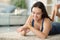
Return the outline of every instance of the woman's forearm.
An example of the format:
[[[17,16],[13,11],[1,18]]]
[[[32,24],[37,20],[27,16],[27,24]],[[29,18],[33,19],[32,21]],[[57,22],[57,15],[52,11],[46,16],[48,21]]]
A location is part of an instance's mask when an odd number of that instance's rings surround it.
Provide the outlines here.
[[[35,32],[35,36],[36,35],[40,38],[46,39],[44,38],[48,37],[42,32],[32,27],[30,27],[30,29],[34,34]]]

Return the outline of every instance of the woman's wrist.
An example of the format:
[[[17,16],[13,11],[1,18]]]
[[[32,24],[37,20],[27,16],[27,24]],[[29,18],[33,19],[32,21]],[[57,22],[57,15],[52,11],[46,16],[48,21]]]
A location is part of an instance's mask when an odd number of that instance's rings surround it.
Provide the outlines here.
[[[30,30],[32,26],[30,25],[28,25],[28,27]]]

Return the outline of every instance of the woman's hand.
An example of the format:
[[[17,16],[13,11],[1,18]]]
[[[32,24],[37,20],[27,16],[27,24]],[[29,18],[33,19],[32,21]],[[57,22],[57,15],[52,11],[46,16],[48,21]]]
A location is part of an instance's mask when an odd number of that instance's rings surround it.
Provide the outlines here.
[[[26,29],[22,26],[16,30],[18,31],[16,32],[20,32]]]
[[[19,28],[18,27],[17,32],[18,32],[22,35],[25,36],[28,31],[29,33],[29,29],[27,27],[23,26]]]

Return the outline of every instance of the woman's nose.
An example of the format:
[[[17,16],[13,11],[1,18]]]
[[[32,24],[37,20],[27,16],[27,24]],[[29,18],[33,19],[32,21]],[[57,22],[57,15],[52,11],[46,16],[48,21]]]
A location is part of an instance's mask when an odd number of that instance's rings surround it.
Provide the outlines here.
[[[37,14],[35,14],[34,17],[37,17]]]

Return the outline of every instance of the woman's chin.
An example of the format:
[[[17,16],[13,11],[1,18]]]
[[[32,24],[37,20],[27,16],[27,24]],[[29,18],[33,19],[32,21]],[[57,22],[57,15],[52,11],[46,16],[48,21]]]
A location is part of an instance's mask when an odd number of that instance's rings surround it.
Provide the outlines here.
[[[34,19],[34,21],[39,21],[36,19]]]

